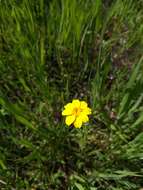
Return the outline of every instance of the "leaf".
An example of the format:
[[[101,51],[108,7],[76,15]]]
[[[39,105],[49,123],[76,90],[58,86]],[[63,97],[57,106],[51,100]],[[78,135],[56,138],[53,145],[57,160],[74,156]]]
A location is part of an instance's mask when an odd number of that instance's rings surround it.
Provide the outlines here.
[[[0,183],[4,184],[5,186],[6,184],[7,183],[2,180],[0,180]]]
[[[143,113],[141,113],[140,116],[133,125],[130,126],[130,128],[134,128],[138,126],[139,124],[143,123]]]
[[[33,144],[27,140],[25,139],[20,139],[22,140],[18,140],[18,143],[25,147],[30,149],[34,149],[35,148]]]
[[[75,179],[80,182],[83,183],[86,181],[81,177],[75,174],[73,175],[71,175],[71,179]]]
[[[143,99],[143,94],[141,94],[141,95],[138,99],[138,101],[137,99],[135,103],[128,112],[128,114],[130,114],[134,112],[138,107],[142,101]]]
[[[123,114],[121,113],[123,112],[126,105],[128,101],[129,97],[129,93],[128,93],[126,94],[125,94],[120,104],[118,115],[118,118],[121,118]]]
[[[35,131],[35,129],[31,123],[26,119],[23,117],[19,115],[15,115],[15,117],[18,121],[26,126],[31,129],[34,129]]]
[[[23,110],[18,104],[14,104],[10,103],[3,98],[0,98],[0,103],[5,109],[14,114],[19,114],[17,115],[22,114],[23,114]]]
[[[3,162],[4,161],[0,160],[0,164],[1,168],[5,170],[6,168],[7,170],[7,168]]]
[[[76,182],[74,183],[78,190],[85,190],[85,188],[80,184]]]
[[[23,86],[26,91],[31,92],[30,88],[28,87],[24,79],[23,78],[19,78],[19,80]]]
[[[126,88],[130,88],[134,85],[133,84],[135,81],[139,72],[139,70],[141,66],[143,59],[143,55],[140,59],[138,64],[134,66],[136,67],[133,68],[133,71],[129,80],[127,84]]]
[[[0,99],[0,104],[3,106],[5,106],[5,102],[1,97]]]
[[[114,171],[110,172],[111,173],[104,171],[106,172],[102,173],[95,172],[95,176],[98,178],[102,178],[108,180],[117,180],[121,179],[125,177],[134,176],[142,176],[140,175],[136,172],[129,171],[125,170],[116,170],[118,171]]]
[[[95,187],[90,187],[90,190],[97,190],[97,188]]]
[[[128,82],[125,89],[125,94],[122,99],[119,107],[118,118],[120,119],[125,113],[125,111],[128,107],[130,100],[129,98],[131,93],[133,92],[129,91],[129,89],[133,88],[134,84],[135,81],[138,75],[140,67],[141,67],[143,59],[143,56],[142,56],[139,61],[135,66],[133,69],[132,73]]]
[[[143,144],[143,132],[142,132],[138,134],[133,141],[130,142],[134,144],[138,142],[139,142]]]

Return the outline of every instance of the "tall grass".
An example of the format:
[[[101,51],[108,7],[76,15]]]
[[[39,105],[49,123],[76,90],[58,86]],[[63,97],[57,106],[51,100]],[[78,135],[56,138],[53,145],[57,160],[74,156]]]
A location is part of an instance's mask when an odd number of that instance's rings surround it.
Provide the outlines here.
[[[105,1],[65,0],[35,1],[23,0],[19,2],[14,0],[0,1],[0,189],[8,190],[13,189],[37,189],[44,190],[48,189],[95,190],[140,189],[143,185],[142,178],[143,172],[142,168],[143,148],[142,142],[143,104],[143,63],[142,50],[143,44],[142,1],[125,0]],[[85,99],[92,108],[92,116],[88,125],[78,130],[66,127],[61,114],[62,106],[74,98]]]

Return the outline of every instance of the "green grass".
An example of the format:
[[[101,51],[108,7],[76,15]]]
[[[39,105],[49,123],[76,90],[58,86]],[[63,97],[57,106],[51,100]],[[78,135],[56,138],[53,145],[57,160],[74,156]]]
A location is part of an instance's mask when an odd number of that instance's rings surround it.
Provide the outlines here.
[[[143,125],[143,57],[142,53],[143,43],[143,5],[142,0],[116,0],[112,1],[90,0],[55,0],[45,1],[23,0],[19,1],[13,0],[0,0],[0,7],[0,190],[7,190],[75,190],[136,190],[143,187],[143,133],[142,129]],[[61,114],[64,105],[75,98],[87,101],[92,110],[92,114],[89,124],[80,129],[70,128],[66,126]]]

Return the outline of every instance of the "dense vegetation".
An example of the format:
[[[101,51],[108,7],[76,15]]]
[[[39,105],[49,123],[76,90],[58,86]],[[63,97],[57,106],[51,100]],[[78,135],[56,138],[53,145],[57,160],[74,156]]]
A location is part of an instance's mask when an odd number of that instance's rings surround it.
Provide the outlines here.
[[[112,0],[42,0],[0,0],[0,7],[0,190],[7,190],[128,190],[137,190],[143,186],[143,73],[143,0]],[[86,101],[92,109],[92,115],[88,124],[79,129],[67,127],[61,115],[64,105],[76,98]]]

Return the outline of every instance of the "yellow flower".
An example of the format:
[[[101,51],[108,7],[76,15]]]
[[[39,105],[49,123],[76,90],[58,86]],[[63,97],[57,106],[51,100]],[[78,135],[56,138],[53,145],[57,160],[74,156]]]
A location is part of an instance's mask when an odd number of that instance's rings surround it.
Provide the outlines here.
[[[64,109],[62,113],[63,116],[66,116],[65,124],[66,123],[69,127],[72,123],[76,128],[80,128],[81,127],[83,123],[85,123],[89,121],[88,115],[92,114],[91,113],[91,109],[90,109],[85,101],[80,101],[77,99],[76,99],[71,102],[73,103],[68,103],[68,104],[64,106]]]

